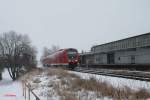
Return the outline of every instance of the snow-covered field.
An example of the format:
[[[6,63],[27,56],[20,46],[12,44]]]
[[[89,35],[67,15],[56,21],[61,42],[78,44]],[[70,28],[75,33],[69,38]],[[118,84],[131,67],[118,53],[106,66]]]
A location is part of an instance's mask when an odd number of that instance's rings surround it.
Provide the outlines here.
[[[4,80],[0,81],[0,100],[25,100],[23,96],[22,95],[22,86],[20,82],[18,81],[12,81],[12,79],[10,77],[8,72],[7,71],[6,69],[3,74],[3,79]]]
[[[32,74],[28,76],[28,75],[26,76],[31,78],[29,79],[30,78],[26,78],[29,83],[30,83],[32,91],[37,94],[41,100],[111,100],[113,99],[108,99],[108,97],[101,97],[97,98],[97,96],[95,92],[90,91],[80,90],[78,92],[78,88],[75,92],[74,89],[69,87],[71,85],[69,81],[71,80],[69,79],[73,80],[76,76],[71,76],[71,77],[67,75],[60,76],[60,75],[65,74],[67,73],[63,72],[60,72],[60,73],[55,70],[53,70],[52,75],[48,75],[48,74],[52,74],[50,73],[48,73],[46,69],[45,71],[39,74],[35,75],[33,76],[35,77],[30,77],[34,75]],[[54,74],[57,73],[56,75]]]
[[[133,90],[137,91],[141,89],[144,89],[150,92],[150,82],[147,82],[129,79],[113,77],[98,75],[83,73],[71,71],[67,71],[67,73],[64,71],[62,70],[56,70],[44,69],[33,73],[34,74],[27,74],[27,77],[24,79],[27,80],[31,85],[31,87],[34,93],[36,93],[38,97],[39,96],[41,100],[113,100],[113,98],[112,97],[107,95],[105,96],[100,96],[102,95],[97,93],[99,92],[88,90],[86,89],[88,86],[86,88],[78,88],[75,83],[71,83],[72,81],[75,82],[74,80],[78,78],[89,80],[92,78],[93,78],[101,82],[107,83],[112,85],[113,87],[118,88],[122,88],[127,87]],[[3,79],[4,80],[0,81],[0,100],[25,100],[23,96],[22,95],[22,85],[20,81],[12,81],[6,69],[3,74]],[[34,96],[31,93],[31,100],[35,100]],[[84,84],[79,82],[78,85],[80,87],[80,83],[82,85]],[[86,83],[85,86],[89,84],[87,83]],[[146,100],[150,100],[150,99],[143,99]],[[68,73],[71,73],[69,74],[71,75],[67,74]]]
[[[135,89],[135,90],[139,89],[144,88],[148,90],[150,90],[150,82],[148,82],[137,80],[123,78],[115,77],[106,76],[100,75],[91,74],[85,73],[83,73],[71,71],[70,72],[78,75],[84,79],[88,79],[92,77],[98,79],[96,80],[104,81],[111,84],[112,85],[117,88],[120,87],[130,87],[131,89]]]
[[[26,79],[31,85],[32,90],[42,99],[40,100],[113,100],[113,93],[104,93],[109,91],[105,91],[101,93],[99,90],[101,90],[100,88],[97,92],[96,90],[98,89],[93,90],[95,87],[91,86],[89,86],[91,81],[95,81],[93,80],[89,80],[93,78],[101,82],[102,86],[106,86],[108,87],[105,88],[109,90],[108,86],[109,87],[111,92],[112,91],[119,89],[128,87],[127,88],[127,90],[131,90],[132,95],[131,95],[127,93],[126,95],[128,99],[128,94],[130,96],[136,96],[140,93],[144,96],[147,96],[147,93],[149,99],[149,93],[145,92],[145,90],[147,91],[149,91],[150,87],[150,82],[139,81],[135,80],[120,78],[105,76],[89,74],[71,71],[68,71],[66,72],[70,74],[67,74],[61,70],[45,69],[37,71],[31,74],[26,76]],[[141,89],[145,89],[141,92],[137,92],[137,91]],[[91,83],[99,86],[97,83]],[[131,100],[133,100],[133,98],[131,97],[130,99]],[[146,98],[147,99],[142,99],[145,100],[150,100]],[[126,92],[126,90],[122,93]],[[77,80],[77,81],[74,80],[78,79]],[[111,90],[111,89],[113,89],[115,90]],[[127,92],[131,92],[129,91],[127,91]],[[120,93],[119,93],[119,94],[123,95]],[[107,83],[106,85],[104,84]],[[97,88],[98,88],[100,87],[96,87]],[[81,88],[80,86],[81,84]]]
[[[130,88],[130,90],[136,93],[135,91],[137,91],[141,89],[145,89],[144,91],[144,92],[138,92],[141,93],[145,93],[147,97],[147,91],[148,92],[150,93],[150,82],[147,82],[129,79],[121,78],[106,76],[90,74],[77,72],[71,71],[65,71],[61,69],[52,69],[48,68],[50,69],[44,69],[36,70],[31,73],[27,74],[23,79],[28,81],[29,82],[34,93],[42,100],[113,100],[114,98],[108,93],[102,94],[104,93],[103,91],[99,93],[99,89],[98,91],[92,90],[94,87],[89,86],[91,81],[95,81],[92,79],[95,79],[103,84],[103,83],[107,83],[107,84],[103,86],[109,86],[111,91],[117,90],[117,88],[121,88],[120,89],[125,87]],[[23,96],[22,89],[22,85],[20,81],[12,81],[6,69],[3,74],[3,79],[0,83],[0,100],[25,100]],[[31,100],[35,100],[35,98],[31,93]],[[148,98],[146,97],[146,99],[142,99],[143,100],[150,100],[148,95]],[[95,83],[91,83],[96,85],[98,85]],[[111,90],[112,86],[114,90]],[[99,87],[95,87],[97,88],[99,88]],[[106,85],[109,84],[111,85]],[[144,95],[145,95],[145,94],[141,94]],[[129,99],[132,100],[134,99]],[[141,99],[137,99],[140,100],[141,100]]]

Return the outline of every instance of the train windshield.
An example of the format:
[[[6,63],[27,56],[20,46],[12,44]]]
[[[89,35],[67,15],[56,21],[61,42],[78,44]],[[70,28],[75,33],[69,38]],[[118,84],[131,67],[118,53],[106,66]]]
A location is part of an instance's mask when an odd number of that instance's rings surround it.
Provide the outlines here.
[[[75,59],[77,56],[77,50],[73,49],[69,49],[67,50],[68,56],[68,58],[71,59]]]

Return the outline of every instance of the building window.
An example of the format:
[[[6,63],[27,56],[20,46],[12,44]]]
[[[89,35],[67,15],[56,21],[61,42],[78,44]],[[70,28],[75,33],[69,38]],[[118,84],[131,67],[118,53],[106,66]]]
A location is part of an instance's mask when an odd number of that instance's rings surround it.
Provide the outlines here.
[[[119,56],[118,58],[119,62],[121,59]]]

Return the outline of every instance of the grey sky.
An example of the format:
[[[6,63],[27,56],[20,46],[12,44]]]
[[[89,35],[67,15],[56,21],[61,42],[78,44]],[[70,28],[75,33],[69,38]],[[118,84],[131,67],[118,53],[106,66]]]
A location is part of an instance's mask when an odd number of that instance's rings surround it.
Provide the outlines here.
[[[140,34],[150,32],[150,0],[0,0],[0,33],[5,32],[12,30],[21,33],[29,35],[34,45],[38,48],[39,52],[41,52],[44,46],[51,47],[51,45],[58,45],[62,48],[71,47],[77,48],[79,51],[84,50],[89,50],[92,45],[104,43]]]

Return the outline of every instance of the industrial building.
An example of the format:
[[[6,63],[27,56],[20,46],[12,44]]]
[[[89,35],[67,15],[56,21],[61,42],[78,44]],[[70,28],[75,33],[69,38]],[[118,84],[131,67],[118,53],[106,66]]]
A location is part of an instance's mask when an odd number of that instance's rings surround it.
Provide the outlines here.
[[[129,65],[133,64],[150,65],[150,33],[145,33],[147,34],[144,34],[128,38],[104,44],[94,46],[91,48],[91,52],[81,54],[81,62],[84,64],[102,64],[100,65],[107,64],[126,65],[131,64]]]

